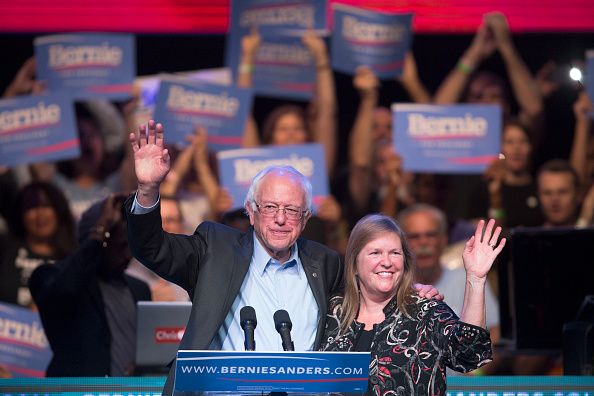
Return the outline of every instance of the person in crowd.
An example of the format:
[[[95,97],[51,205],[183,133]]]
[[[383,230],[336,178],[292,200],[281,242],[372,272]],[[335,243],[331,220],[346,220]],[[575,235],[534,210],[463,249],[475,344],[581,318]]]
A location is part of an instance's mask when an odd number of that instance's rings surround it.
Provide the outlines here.
[[[592,224],[594,213],[594,188],[590,187],[584,198],[580,185],[580,178],[577,171],[566,160],[554,159],[546,162],[540,168],[537,176],[538,188],[538,195],[544,218],[543,227],[584,227]]]
[[[136,301],[150,300],[151,294],[148,285],[137,279],[127,276],[124,272],[131,258],[126,235],[126,224],[123,220],[121,208],[123,197],[112,195],[105,200],[97,202],[84,212],[78,227],[80,246],[71,255],[55,263],[39,266],[32,274],[29,284],[33,298],[38,307],[42,323],[53,353],[52,359],[46,371],[46,376],[117,376],[132,375],[134,368],[136,329]]]
[[[464,266],[466,271],[464,305],[459,318],[446,303],[417,296],[412,289],[415,265],[406,237],[394,220],[384,215],[374,214],[363,217],[355,226],[350,236],[345,259],[345,291],[330,300],[322,346],[323,351],[371,351],[369,379],[367,393],[374,395],[398,394],[403,395],[429,394],[434,395],[446,395],[446,366],[465,373],[491,362],[492,351],[489,333],[485,328],[485,299],[484,294],[488,271],[505,244],[504,238],[498,243],[501,227],[494,227],[494,219],[488,222],[480,221],[473,236],[468,240],[463,254]]]
[[[290,105],[281,106],[272,111],[265,120],[261,139],[254,119],[250,121],[246,129],[244,146],[257,146],[261,143],[286,145],[313,142],[319,143],[324,147],[327,170],[331,174],[335,165],[336,157],[336,97],[334,80],[326,46],[322,38],[313,31],[309,30],[303,34],[302,42],[311,53],[316,70],[316,79],[313,97],[307,114],[301,107]],[[252,78],[257,52],[262,40],[255,28],[250,33],[242,39],[240,62],[238,70],[237,83],[238,87],[251,88],[253,83]]]
[[[483,21],[470,45],[434,94],[434,103],[440,105],[452,104],[460,101],[465,103],[501,105],[505,122],[512,116],[531,131],[532,152],[538,151],[542,143],[544,126],[543,119],[543,100],[536,80],[522,59],[513,42],[508,24],[504,15],[498,12],[484,14]],[[473,206],[473,191],[480,187],[482,181],[480,177],[458,176],[449,176],[447,180],[449,193],[446,199],[446,206],[449,217],[469,219],[476,215],[467,210]],[[505,80],[499,76],[489,71],[476,71],[486,59],[492,56],[496,51],[501,55],[513,91],[510,93]],[[520,109],[517,113],[513,112],[512,94]]]
[[[239,319],[240,308],[247,305],[253,306],[258,314],[258,330],[255,341],[260,350],[281,350],[281,341],[277,336],[272,318],[276,310],[285,309],[293,319],[293,331],[296,350],[311,350],[319,347],[325,322],[323,318],[329,296],[340,288],[342,277],[342,267],[337,253],[318,243],[299,238],[311,214],[312,196],[311,185],[307,179],[292,167],[278,166],[264,168],[253,180],[245,200],[245,207],[252,225],[247,233],[216,223],[202,222],[191,236],[170,234],[162,231],[159,207],[159,186],[169,171],[170,161],[168,152],[164,147],[164,127],[151,120],[147,128],[143,125],[138,128],[138,136],[131,132],[130,140],[135,156],[138,190],[125,204],[128,221],[129,242],[133,255],[142,263],[162,277],[179,285],[187,290],[193,302],[191,318],[180,345],[181,349],[206,349],[243,350],[244,339]],[[171,394],[175,372],[174,363],[165,386],[164,394]]]
[[[76,103],[75,108],[81,155],[75,159],[56,163],[43,163],[31,164],[30,170],[33,180],[51,182],[57,185],[67,197],[75,220],[79,220],[81,215],[97,198],[105,198],[110,192],[121,191],[131,191],[134,187],[134,175],[131,171],[133,160],[127,141],[127,131],[133,118],[132,111],[138,98],[137,92],[132,92],[132,99],[121,106],[121,110],[115,105],[107,101],[95,100]],[[4,93],[5,97],[42,93],[44,88],[35,78],[35,58],[31,57],[21,67]],[[124,149],[117,154],[119,148]]]
[[[433,199],[426,196],[421,196],[417,193],[425,190],[415,188],[415,179],[421,180],[423,176],[416,178],[413,174],[402,171],[402,158],[395,152],[392,134],[392,116],[389,109],[377,106],[379,94],[379,81],[370,68],[362,66],[357,69],[353,83],[360,96],[359,106],[349,139],[349,151],[347,204],[349,215],[349,221],[352,225],[366,213],[378,211],[390,216],[395,216],[398,211],[420,199]],[[405,88],[414,102],[429,103],[431,98],[419,80],[415,60],[410,53],[406,55],[402,74],[398,79]]]
[[[538,191],[538,195],[544,218],[543,227],[571,227],[575,226],[578,219],[581,200],[579,176],[574,168],[565,160],[557,159],[553,159],[548,161],[541,166],[537,175]]]
[[[469,217],[475,219],[480,218],[486,215],[497,220],[498,224],[511,228],[521,226],[528,227],[541,225],[543,220],[537,196],[536,183],[532,175],[532,158],[533,148],[531,136],[527,127],[516,121],[509,121],[504,125],[501,140],[501,150],[503,158],[495,160],[486,170],[484,174],[484,182],[478,185],[470,200]]]
[[[488,72],[481,72],[474,74],[484,60],[488,58],[496,51],[501,55],[513,90],[513,95],[519,106],[518,120],[532,129],[536,129],[534,124],[542,117],[543,107],[543,101],[536,80],[522,59],[514,45],[506,18],[502,13],[492,12],[484,15],[483,22],[479,28],[470,46],[464,53],[456,65],[438,89],[434,97],[435,104],[449,104],[461,101],[469,103],[500,104],[505,117],[509,117],[512,111],[511,104],[511,98],[502,79],[498,76]]]
[[[106,168],[107,161],[106,138],[108,125],[115,126],[121,137],[127,128],[118,109],[110,103],[105,101],[90,101],[82,103],[77,103],[75,107],[78,132],[80,137],[81,155],[76,159],[58,162],[57,164],[49,163],[38,163],[31,166],[34,179],[44,181],[52,182],[62,189],[70,202],[72,213],[78,221],[82,214],[95,200],[107,197],[111,192],[127,191],[131,190],[129,181],[123,180],[122,175],[129,175],[128,170],[131,166],[131,152],[127,154],[120,164],[120,168],[110,173]],[[120,122],[113,123],[113,119]]]
[[[448,268],[439,260],[448,244],[447,225],[446,215],[439,209],[427,204],[416,204],[402,211],[398,218],[398,222],[404,232],[411,251],[415,258],[415,264],[416,270],[414,278],[416,282],[434,285],[443,294],[446,301],[457,315],[461,314],[464,301],[464,290],[460,286],[464,284],[465,278],[464,268],[460,267],[453,269]],[[486,325],[490,332],[492,341],[497,343],[500,334],[499,323],[499,309],[496,297],[488,282],[485,287]]]
[[[444,299],[457,316],[461,316],[464,302],[464,290],[462,286],[466,280],[466,276],[462,262],[455,267],[449,263],[444,262],[444,253],[447,247],[451,248],[448,256],[456,255],[456,262],[464,249],[463,243],[458,243],[448,246],[448,225],[445,213],[436,207],[426,204],[415,204],[405,209],[399,214],[398,221],[405,235],[411,251],[415,259],[416,272],[414,278],[415,282],[434,285],[444,295]],[[500,332],[499,305],[490,283],[491,279],[485,285],[486,328],[489,330],[492,343],[497,344],[500,339]],[[494,354],[494,362],[480,369],[483,374],[493,374],[503,362],[499,354]],[[448,370],[448,375],[457,374],[451,370]]]
[[[194,135],[188,135],[188,145],[179,151],[176,147],[168,147],[173,159],[171,170],[162,184],[160,190],[162,196],[175,197],[184,220],[182,232],[174,230],[167,232],[182,233],[191,233],[196,225],[206,219],[216,219],[219,209],[223,205],[228,205],[227,195],[223,194],[219,187],[218,182],[211,168],[207,146],[207,132],[205,128],[196,128]],[[228,206],[224,206],[224,210],[228,210]]]
[[[594,139],[591,137],[593,104],[591,100],[586,92],[581,92],[573,107],[575,118],[575,128],[570,160],[571,165],[579,175],[584,195],[581,211],[576,225],[579,227],[590,226],[594,223]]]
[[[32,307],[33,303],[28,286],[28,281],[33,271],[44,262],[51,262],[62,259],[71,253],[77,246],[75,235],[74,220],[69,208],[68,203],[61,191],[52,184],[39,182],[34,182],[27,185],[20,190],[13,204],[8,218],[10,233],[0,236],[0,301],[16,304],[26,307]]]
[[[579,176],[580,182],[586,192],[594,183],[594,139],[591,138],[592,116],[594,109],[591,99],[585,91],[581,91],[573,106],[573,111],[575,119],[575,127],[570,158],[570,164],[575,169]]]
[[[137,261],[136,258],[132,260],[125,273],[146,282],[150,286],[152,299],[154,301],[189,301],[188,293],[182,288],[173,283],[167,281],[160,277]],[[179,201],[174,197],[161,194],[160,198],[162,227],[165,232],[176,234],[187,234],[184,231],[184,220]]]

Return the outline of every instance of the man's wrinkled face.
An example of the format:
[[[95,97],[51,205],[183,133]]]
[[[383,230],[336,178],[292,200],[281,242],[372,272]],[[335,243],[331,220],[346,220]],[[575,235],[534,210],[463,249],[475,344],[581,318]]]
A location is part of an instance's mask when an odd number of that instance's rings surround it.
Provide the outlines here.
[[[309,217],[309,213],[304,213],[299,220],[287,215],[287,209],[304,212],[307,210],[305,192],[298,180],[290,175],[272,172],[263,177],[255,194],[255,203],[261,208],[253,208],[251,202],[246,205],[251,224],[254,228],[256,236],[271,257],[283,262],[290,258],[290,249],[302,232]],[[263,214],[263,208],[267,206],[276,206],[280,209],[275,213]]]

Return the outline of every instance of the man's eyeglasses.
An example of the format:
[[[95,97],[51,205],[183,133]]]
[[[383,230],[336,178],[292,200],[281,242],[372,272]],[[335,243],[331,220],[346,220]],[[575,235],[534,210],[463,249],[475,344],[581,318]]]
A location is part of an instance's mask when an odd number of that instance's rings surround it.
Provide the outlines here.
[[[282,210],[285,215],[288,219],[295,220],[300,220],[305,214],[309,212],[308,210],[302,210],[301,208],[293,206],[280,206],[276,204],[272,203],[267,203],[261,204],[255,203],[256,206],[260,214],[267,217],[271,217],[276,216],[279,210]]]

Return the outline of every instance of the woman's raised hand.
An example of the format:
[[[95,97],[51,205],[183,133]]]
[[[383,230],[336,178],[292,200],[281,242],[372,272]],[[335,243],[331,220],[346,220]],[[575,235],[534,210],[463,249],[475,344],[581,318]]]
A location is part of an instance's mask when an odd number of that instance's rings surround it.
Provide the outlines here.
[[[463,254],[463,261],[467,276],[471,276],[475,278],[485,279],[495,259],[504,247],[506,242],[506,238],[499,239],[502,230],[501,227],[495,227],[495,220],[491,218],[485,226],[485,220],[480,220],[473,236],[467,242]]]

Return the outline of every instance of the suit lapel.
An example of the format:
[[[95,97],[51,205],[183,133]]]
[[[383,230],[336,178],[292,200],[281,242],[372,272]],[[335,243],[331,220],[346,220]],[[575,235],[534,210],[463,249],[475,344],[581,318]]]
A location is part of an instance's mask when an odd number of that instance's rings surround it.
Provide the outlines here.
[[[327,294],[324,287],[322,267],[322,263],[316,258],[311,256],[307,248],[307,244],[305,240],[299,239],[298,242],[300,260],[303,267],[311,289],[319,309],[317,330],[314,348],[317,348],[322,335],[324,322],[322,319],[325,317],[327,309]]]
[[[229,292],[227,295],[227,299],[224,308],[225,315],[230,310],[231,306],[239,293],[252,259],[253,253],[253,230],[251,227],[240,239],[234,255],[234,264],[232,268],[232,273]]]

